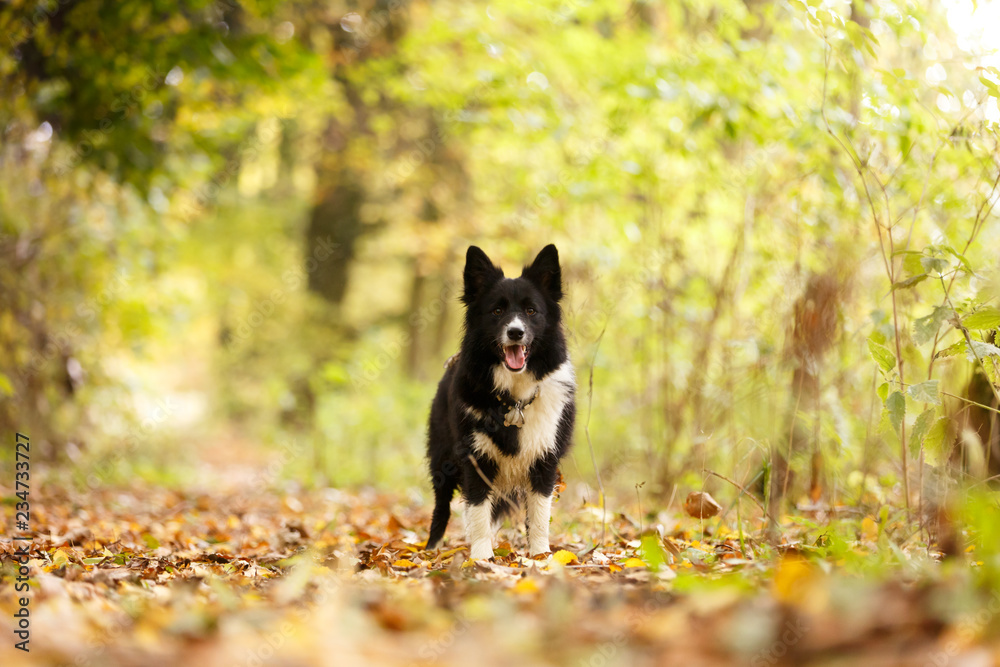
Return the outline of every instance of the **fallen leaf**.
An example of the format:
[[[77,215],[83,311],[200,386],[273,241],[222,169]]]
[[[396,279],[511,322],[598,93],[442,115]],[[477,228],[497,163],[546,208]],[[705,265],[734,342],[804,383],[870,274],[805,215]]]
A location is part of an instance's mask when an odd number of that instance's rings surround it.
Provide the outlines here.
[[[774,582],[775,595],[779,600],[788,602],[801,600],[806,593],[806,583],[813,577],[813,569],[809,562],[797,555],[787,555],[780,562],[775,573]]]
[[[559,550],[553,554],[552,558],[557,562],[563,565],[567,565],[571,563],[575,563],[579,562],[577,556],[573,553],[566,550]]]
[[[52,565],[53,569],[57,569],[66,566],[69,562],[69,557],[62,549],[58,549],[52,556]]]
[[[877,541],[879,532],[878,525],[872,517],[867,516],[862,519],[861,527],[862,539],[870,541]]]
[[[721,506],[711,495],[706,492],[692,492],[687,497],[683,506],[688,515],[700,519],[715,517],[722,510]]]
[[[562,474],[561,469],[557,470],[558,478],[556,482],[555,488],[554,492],[557,499],[566,490],[567,486]]]
[[[512,589],[513,592],[520,594],[533,594],[539,592],[540,588],[535,580],[531,578],[523,577],[517,582]]]

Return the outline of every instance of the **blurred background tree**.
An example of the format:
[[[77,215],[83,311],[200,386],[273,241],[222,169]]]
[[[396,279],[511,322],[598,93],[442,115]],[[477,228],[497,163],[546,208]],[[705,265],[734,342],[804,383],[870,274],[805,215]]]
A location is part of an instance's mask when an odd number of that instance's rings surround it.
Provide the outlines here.
[[[441,365],[458,345],[461,256],[472,242],[513,270],[549,241],[558,244],[565,264],[567,325],[580,377],[594,376],[592,439],[605,480],[626,491],[639,481],[664,499],[688,487],[722,489],[703,469],[717,470],[778,504],[898,503],[938,498],[948,480],[985,479],[1000,470],[996,386],[998,125],[997,43],[987,28],[996,4],[823,2],[508,2],[90,2],[9,3],[0,11],[3,144],[0,150],[0,420],[8,430],[30,429],[50,460],[100,468],[107,479],[197,463],[200,453],[176,445],[181,438],[271,444],[293,437],[311,444],[289,473],[315,484],[422,484],[424,421]],[[594,472],[582,436],[566,471],[580,497],[595,503]]]

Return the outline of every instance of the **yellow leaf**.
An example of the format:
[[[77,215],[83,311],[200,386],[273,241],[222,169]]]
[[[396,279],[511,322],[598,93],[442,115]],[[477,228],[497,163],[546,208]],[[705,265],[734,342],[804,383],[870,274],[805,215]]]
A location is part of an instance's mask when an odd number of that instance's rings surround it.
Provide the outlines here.
[[[566,550],[559,550],[552,555],[553,559],[563,565],[567,565],[575,562],[579,562],[577,556],[573,553]]]
[[[623,570],[623,569],[624,568],[619,565],[613,563],[609,565],[609,568],[612,573],[619,572]]]
[[[869,541],[877,541],[879,532],[877,524],[872,517],[866,516],[862,521],[861,527],[862,529],[862,539]]]
[[[440,554],[441,559],[445,559],[450,557],[460,552],[466,550],[461,547],[446,551]]]
[[[774,584],[776,597],[782,601],[790,601],[802,599],[808,591],[807,585],[813,574],[812,566],[803,558],[799,556],[786,556],[781,560],[775,573]]]
[[[417,567],[417,564],[409,560],[405,559],[399,559],[392,563],[393,567],[404,568],[408,568]]]
[[[53,567],[57,569],[65,566],[69,563],[69,559],[67,554],[63,550],[59,549],[53,554],[52,559],[52,563]]]
[[[531,594],[539,592],[540,588],[534,579],[528,578],[521,578],[512,589],[514,593],[523,594]]]
[[[620,564],[627,568],[632,567],[645,567],[647,566],[645,562],[638,558],[632,558],[628,559]]]

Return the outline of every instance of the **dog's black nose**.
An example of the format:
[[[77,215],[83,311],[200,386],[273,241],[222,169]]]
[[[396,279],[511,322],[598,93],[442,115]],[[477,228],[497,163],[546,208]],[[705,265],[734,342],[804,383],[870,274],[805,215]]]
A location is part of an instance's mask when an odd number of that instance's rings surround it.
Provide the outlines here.
[[[512,328],[507,329],[507,334],[510,339],[517,341],[522,339],[524,335],[524,330],[519,328]]]

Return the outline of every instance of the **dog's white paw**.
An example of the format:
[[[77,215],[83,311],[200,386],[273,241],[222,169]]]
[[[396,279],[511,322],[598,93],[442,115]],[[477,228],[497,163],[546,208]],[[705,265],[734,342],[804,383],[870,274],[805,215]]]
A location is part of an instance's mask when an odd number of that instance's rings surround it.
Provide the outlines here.
[[[473,544],[470,550],[470,558],[475,559],[488,559],[493,557],[494,553],[491,544],[487,541],[479,542]]]
[[[532,557],[544,554],[552,551],[547,543],[546,544],[530,545],[529,548],[529,553]]]

